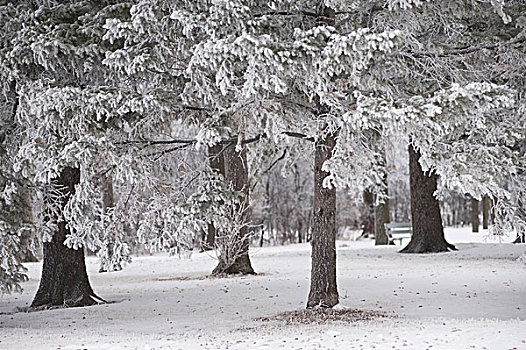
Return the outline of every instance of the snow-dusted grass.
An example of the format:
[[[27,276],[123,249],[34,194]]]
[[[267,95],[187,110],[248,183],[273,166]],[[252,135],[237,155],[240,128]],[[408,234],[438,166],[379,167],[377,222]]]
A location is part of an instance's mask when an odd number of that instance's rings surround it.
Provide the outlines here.
[[[251,249],[253,266],[260,275],[220,279],[207,277],[216,262],[207,254],[194,254],[190,260],[182,260],[164,255],[136,258],[124,271],[99,274],[96,259],[88,258],[88,268],[93,287],[100,296],[116,303],[83,308],[49,310],[40,312],[0,314],[0,349],[191,349],[195,348],[226,349],[318,349],[526,349],[526,265],[515,261],[526,249],[525,245],[483,242],[483,234],[471,234],[468,228],[446,229],[447,240],[457,244],[459,252],[425,255],[408,255],[396,254],[400,247],[374,247],[373,241],[338,241],[338,281],[342,304],[350,308],[384,313],[390,317],[363,321],[347,321],[301,324],[282,321],[261,321],[255,319],[271,317],[284,312],[303,309],[309,289],[310,249],[308,244]],[[41,264],[28,264],[30,281],[24,284],[25,294],[5,296],[0,300],[0,312],[9,313],[17,307],[27,306],[36,291]],[[514,237],[505,237],[506,242]]]

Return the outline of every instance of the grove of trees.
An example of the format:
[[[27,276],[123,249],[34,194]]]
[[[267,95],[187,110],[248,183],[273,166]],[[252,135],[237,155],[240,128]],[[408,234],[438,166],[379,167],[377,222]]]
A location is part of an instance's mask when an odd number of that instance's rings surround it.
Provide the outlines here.
[[[43,246],[43,271],[32,307],[82,306],[105,301],[95,294],[86,274],[84,251],[98,253],[103,271],[119,270],[130,261],[131,237],[149,250],[179,253],[192,249],[198,240],[203,249],[214,249],[219,261],[212,274],[254,274],[248,248],[255,234],[280,230],[285,242],[290,232],[300,241],[310,240],[312,247],[311,287],[306,306],[331,308],[339,303],[336,279],[337,192],[345,192],[367,199],[369,230],[375,227],[376,244],[388,244],[382,224],[409,205],[408,200],[388,203],[402,191],[400,178],[409,177],[410,209],[414,235],[402,253],[433,253],[457,249],[445,240],[439,200],[467,195],[492,210],[492,233],[526,232],[526,118],[524,98],[526,73],[526,2],[518,0],[376,0],[282,0],[270,1],[248,0],[189,1],[183,0],[81,0],[25,0],[0,3],[0,293],[18,291],[26,278],[22,262]],[[396,171],[401,153],[409,157],[408,175]]]

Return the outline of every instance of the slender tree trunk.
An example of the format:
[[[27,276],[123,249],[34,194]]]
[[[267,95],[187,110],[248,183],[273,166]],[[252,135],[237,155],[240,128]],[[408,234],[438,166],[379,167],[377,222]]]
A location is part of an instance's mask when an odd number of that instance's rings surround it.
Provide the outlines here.
[[[463,206],[464,213],[464,217],[463,222],[464,220],[464,225],[469,225],[472,221],[472,217],[471,202],[469,198],[465,198],[464,203],[464,208]]]
[[[335,187],[327,188],[323,187],[323,181],[329,174],[321,169],[326,160],[330,159],[336,144],[336,134],[329,133],[324,129],[324,138],[318,139],[315,143],[314,180],[313,217],[311,244],[312,248],[311,257],[311,279],[310,290],[307,303],[307,308],[331,308],[339,303],[339,298],[336,279],[336,192]],[[335,25],[335,11],[331,8],[325,6],[324,2],[320,2],[319,12],[324,15],[319,19],[330,27]],[[319,103],[320,111],[327,109]]]
[[[482,199],[482,223],[483,229],[488,229],[489,225],[489,198],[488,196],[484,196]]]
[[[259,247],[263,247],[264,240],[264,236],[265,228],[266,227],[262,226],[260,232]]]
[[[374,194],[369,190],[363,190],[363,203],[362,220],[362,224],[363,228],[362,237],[366,238],[375,234],[375,219],[374,198]]]
[[[22,262],[38,262],[38,259],[34,253],[32,246],[35,240],[35,232],[31,230],[32,231],[24,231],[21,235]],[[23,190],[24,202],[23,204],[25,208],[24,213],[25,216],[24,221],[31,223],[34,223],[34,220],[32,206],[32,199],[30,194],[28,190]]]
[[[385,196],[387,199],[382,203],[374,207],[375,227],[375,245],[388,245],[388,240],[385,227],[385,224],[390,222],[389,199],[387,172],[387,170],[384,171],[382,180],[384,184],[385,188]],[[382,162],[385,170],[386,167],[386,161],[385,154],[382,150],[383,154]]]
[[[62,217],[58,224],[58,230],[54,235],[51,241],[43,243],[43,250],[44,254],[42,272],[39,288],[31,305],[33,307],[68,306],[68,307],[92,305],[96,303],[96,299],[102,300],[95,295],[90,284],[86,270],[83,249],[71,249],[64,245],[64,241],[69,232],[65,222]],[[77,168],[66,167],[61,173],[56,183],[62,188],[64,199],[60,200],[62,210],[75,190],[74,186],[80,182],[80,170]]]
[[[526,232],[522,231],[521,232],[521,228],[517,228],[517,234],[516,239],[512,242],[516,244],[521,243],[526,243]]]
[[[107,174],[102,179],[102,183],[101,183],[103,198],[103,203],[104,211],[106,212],[110,209],[115,207],[114,191],[113,186],[113,180],[111,175]],[[106,255],[107,259],[111,259],[113,255],[114,242],[114,238],[109,242],[104,249],[106,250]],[[100,273],[109,271],[104,266],[101,260],[99,272]],[[114,271],[117,270],[122,270],[122,266],[116,264],[113,267]]]
[[[208,147],[208,156],[210,168],[218,174],[225,176],[225,168],[223,152],[224,145],[219,144]],[[203,250],[210,250],[215,248],[215,242],[216,230],[213,223],[209,223],[207,229],[206,236],[202,244]]]
[[[336,281],[336,190],[334,187],[330,188],[323,188],[323,180],[329,174],[321,170],[324,162],[331,157],[335,145],[336,135],[329,135],[323,140],[318,140],[315,144],[314,192],[313,213],[314,218],[313,222],[311,243],[312,247],[311,260],[311,281],[310,292],[308,297],[307,308],[320,307],[330,308],[338,304],[339,300]]]
[[[234,190],[244,193],[240,198],[240,203],[236,210],[243,210],[242,219],[243,227],[237,232],[230,233],[236,237],[235,244],[239,244],[239,248],[235,248],[235,257],[227,257],[223,254],[220,254],[219,262],[212,274],[216,275],[221,274],[255,274],[249,256],[249,249],[248,228],[246,224],[248,223],[249,201],[249,193],[248,172],[246,148],[244,147],[239,153],[235,149],[235,145],[229,145],[223,153],[224,157],[225,178],[227,182],[233,186]]]
[[[385,227],[385,224],[390,222],[389,207],[389,203],[387,199],[385,202],[375,206],[374,213],[375,211],[375,245],[388,245],[388,240]]]
[[[422,253],[445,252],[449,249],[455,249],[455,247],[447,242],[444,237],[444,232],[441,218],[439,202],[434,196],[437,186],[437,174],[427,174],[423,172],[419,162],[420,154],[410,143],[409,148],[409,163],[410,179],[411,201],[411,213],[413,229],[413,234],[410,243],[399,252],[404,253]]]
[[[472,198],[471,202],[472,226],[472,232],[476,233],[479,232],[480,221],[479,218],[479,201],[473,198]]]
[[[493,200],[491,203],[490,216],[491,220],[491,224],[494,225],[496,221],[496,207],[498,202],[498,198],[495,196],[493,196]]]

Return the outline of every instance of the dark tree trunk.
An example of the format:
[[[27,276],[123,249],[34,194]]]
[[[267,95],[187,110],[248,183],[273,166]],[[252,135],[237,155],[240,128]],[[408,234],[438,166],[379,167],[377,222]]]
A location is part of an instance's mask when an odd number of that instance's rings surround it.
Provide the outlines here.
[[[330,308],[338,304],[339,300],[336,281],[336,190],[334,187],[330,188],[323,188],[323,180],[329,174],[321,170],[324,162],[331,157],[335,144],[336,135],[329,135],[323,140],[318,140],[315,144],[314,192],[313,213],[313,222],[311,243],[312,247],[311,262],[311,281],[310,292],[308,297],[307,308],[320,307]]]
[[[471,202],[471,210],[472,220],[471,218],[472,226],[472,232],[476,233],[479,232],[480,221],[479,218],[479,201],[472,197]]]
[[[225,260],[223,254],[220,254],[219,262],[212,274],[216,275],[223,274],[255,274],[249,256],[249,249],[248,228],[246,225],[248,223],[249,201],[249,194],[248,171],[246,150],[245,145],[239,153],[235,149],[235,145],[229,145],[223,152],[224,159],[225,179],[227,183],[232,185],[235,190],[244,193],[240,198],[240,205],[236,210],[244,208],[242,219],[244,224],[239,231],[230,233],[236,236],[235,244],[239,244],[239,249],[235,249],[235,259],[232,263],[230,258]]]
[[[260,232],[259,247],[263,247],[264,240],[264,236],[265,228],[266,227],[262,226]]]
[[[516,244],[521,243],[526,243],[526,233],[524,232],[518,231],[517,234],[516,240],[512,242]]]
[[[488,229],[489,225],[489,198],[488,196],[484,196],[482,199],[482,223],[483,229]]]
[[[225,146],[220,144],[212,146],[208,146],[208,156],[210,168],[218,174],[225,176],[225,168],[223,150]],[[202,246],[203,250],[210,250],[214,249],[215,245],[215,240],[216,230],[213,223],[209,223],[207,229],[206,236],[202,242]]]
[[[363,190],[363,207],[362,224],[363,228],[362,237],[366,238],[370,236],[374,235],[375,231],[374,194],[369,190]]]
[[[42,273],[39,288],[31,305],[33,307],[68,306],[68,307],[92,305],[97,303],[95,299],[102,300],[95,295],[89,282],[85,264],[83,249],[71,249],[64,245],[64,241],[69,231],[62,217],[58,225],[58,230],[54,235],[51,242],[47,242],[43,244],[43,251],[44,255]],[[80,182],[80,170],[76,168],[65,167],[55,183],[61,188],[64,199],[60,200],[62,210],[75,190],[74,186]]]
[[[444,232],[441,218],[439,202],[434,196],[437,186],[437,174],[427,174],[423,172],[419,162],[420,154],[410,143],[409,148],[410,193],[411,191],[411,213],[413,230],[413,234],[410,243],[399,252],[404,253],[422,253],[445,252],[449,249],[455,249],[455,247],[447,242],[444,237]]]
[[[498,203],[498,198],[495,196],[493,196],[493,200],[491,204],[490,216],[491,220],[491,224],[493,224],[494,225],[496,221],[496,207]]]

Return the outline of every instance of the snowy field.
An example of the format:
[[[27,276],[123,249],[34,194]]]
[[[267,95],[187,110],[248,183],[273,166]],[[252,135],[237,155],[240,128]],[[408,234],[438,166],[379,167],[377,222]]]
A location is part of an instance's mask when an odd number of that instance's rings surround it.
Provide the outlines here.
[[[388,316],[366,321],[301,324],[289,324],[284,321],[261,321],[256,319],[304,308],[309,288],[310,248],[308,244],[251,249],[253,266],[259,274],[255,276],[219,279],[208,277],[216,262],[207,254],[194,254],[189,261],[163,255],[136,258],[124,271],[99,274],[96,259],[88,258],[88,270],[93,287],[99,296],[116,303],[82,308],[51,310],[27,313],[12,311],[29,304],[37,288],[41,264],[28,264],[30,281],[24,284],[25,292],[21,295],[3,296],[0,301],[0,349],[280,349],[526,349],[526,265],[515,260],[526,251],[526,246],[483,241],[483,234],[471,234],[468,229],[446,229],[446,238],[460,248],[458,252],[427,255],[408,255],[396,254],[400,247],[374,247],[374,241],[338,241],[338,283],[342,304],[350,308],[381,312]]]

